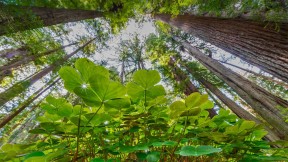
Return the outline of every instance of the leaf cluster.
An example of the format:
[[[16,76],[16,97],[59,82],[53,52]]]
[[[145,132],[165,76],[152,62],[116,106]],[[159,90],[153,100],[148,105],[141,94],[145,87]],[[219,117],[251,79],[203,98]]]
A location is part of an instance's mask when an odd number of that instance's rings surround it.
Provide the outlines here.
[[[80,104],[73,105],[64,98],[47,97],[45,102],[41,106],[43,113],[37,118],[39,125],[28,132],[37,136],[35,143],[25,144],[6,144],[1,147],[0,159],[6,161],[61,161],[79,160],[96,161],[126,161],[133,160],[155,162],[160,160],[169,161],[191,161],[195,160],[222,161],[286,160],[285,148],[271,148],[269,143],[261,139],[268,133],[259,125],[252,121],[241,120],[227,110],[221,109],[215,117],[210,118],[207,110],[213,108],[213,103],[208,100],[208,95],[202,95],[194,93],[183,99],[175,100],[171,105],[166,98],[164,87],[159,84],[161,78],[158,72],[154,70],[138,70],[133,76],[132,81],[124,85],[110,79],[108,70],[101,66],[95,64],[87,59],[78,59],[73,67],[63,66],[59,72],[67,90],[80,98]],[[265,156],[270,152],[271,156]]]

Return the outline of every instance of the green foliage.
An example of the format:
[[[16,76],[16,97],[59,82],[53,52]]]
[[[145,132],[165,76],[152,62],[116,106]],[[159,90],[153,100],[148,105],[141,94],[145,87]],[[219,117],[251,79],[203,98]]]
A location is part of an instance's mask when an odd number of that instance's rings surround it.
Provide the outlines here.
[[[0,154],[0,160],[5,161],[70,161],[74,158],[89,161],[125,161],[134,160],[154,162],[160,161],[191,161],[199,159],[206,161],[244,161],[248,159],[268,161],[273,160],[288,160],[284,148],[271,148],[268,142],[261,140],[267,134],[262,127],[251,121],[246,121],[238,118],[227,110],[221,109],[216,117],[210,118],[207,109],[213,108],[213,103],[208,100],[208,96],[197,93],[192,94],[182,100],[176,100],[171,104],[167,101],[164,88],[159,83],[161,78],[158,72],[154,70],[140,70],[134,73],[132,80],[125,86],[109,78],[108,70],[100,66],[93,64],[89,59],[78,59],[75,64],[75,68],[71,67],[62,67],[59,72],[66,88],[80,98],[80,104],[73,105],[63,98],[47,97],[45,102],[41,106],[44,112],[37,118],[39,125],[29,132],[38,136],[39,140],[28,145],[18,144],[6,144],[1,147]],[[79,148],[77,154],[75,148]],[[270,151],[271,155],[267,156]]]

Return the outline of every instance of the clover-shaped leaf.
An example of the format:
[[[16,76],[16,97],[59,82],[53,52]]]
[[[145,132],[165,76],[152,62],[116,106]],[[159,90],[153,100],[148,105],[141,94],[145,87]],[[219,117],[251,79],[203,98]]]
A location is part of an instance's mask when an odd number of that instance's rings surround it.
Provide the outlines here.
[[[165,95],[165,90],[162,85],[155,85],[160,82],[160,76],[158,72],[154,70],[139,70],[133,74],[133,81],[128,83],[127,86],[127,91],[131,98],[135,100],[143,99],[147,101],[155,98],[159,96]]]

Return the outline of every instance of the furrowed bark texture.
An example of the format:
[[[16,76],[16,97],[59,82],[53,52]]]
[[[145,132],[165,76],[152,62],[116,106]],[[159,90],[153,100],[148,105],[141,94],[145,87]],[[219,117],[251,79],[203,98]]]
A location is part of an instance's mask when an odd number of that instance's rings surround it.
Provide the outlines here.
[[[2,106],[7,102],[21,93],[40,79],[55,69],[60,66],[70,58],[73,56],[97,38],[94,38],[88,41],[83,45],[73,52],[65,56],[61,59],[57,61],[51,65],[45,68],[40,72],[31,77],[24,81],[17,83],[5,91],[1,93],[0,94],[0,106]]]
[[[0,19],[0,35],[3,35],[8,34],[12,32],[16,32],[20,31],[29,30],[36,28],[49,26],[59,24],[71,22],[74,22],[86,19],[91,19],[104,16],[102,14],[102,13],[95,11],[87,10],[65,9],[48,8],[44,7],[33,7],[13,6],[9,6],[1,5],[0,3],[0,11],[4,12],[6,15],[6,19],[5,17]],[[11,21],[19,21],[21,24],[21,20],[24,20],[25,17],[25,21],[22,22],[25,24],[20,25],[19,28],[14,28],[13,27],[14,31],[7,31],[8,26],[7,25],[11,24]],[[27,19],[31,19],[28,17],[35,19],[35,18],[43,22],[41,24],[35,26],[31,26],[27,20]],[[17,16],[18,13],[18,16],[20,12],[21,13],[21,17]],[[25,16],[26,13],[26,18]]]
[[[285,122],[285,117],[277,107],[277,106],[281,106],[285,108],[288,107],[288,102],[278,97],[271,94],[255,84],[229,69],[224,66],[215,60],[210,58],[197,49],[186,42],[182,42],[182,45],[188,50],[190,55],[191,55],[195,58],[209,70],[221,79],[228,85],[241,97],[265,120],[275,129],[277,130],[280,135],[280,138],[283,139],[288,136],[288,123]],[[180,39],[175,38],[178,40]]]
[[[258,67],[264,71],[288,83],[288,23],[278,23],[276,26],[275,23],[267,22],[263,23],[255,21],[240,19],[229,19],[210,17],[187,15],[180,15],[172,19],[170,15],[161,14],[153,16],[157,19],[167,23],[195,36],[220,48],[232,54],[253,65]]]

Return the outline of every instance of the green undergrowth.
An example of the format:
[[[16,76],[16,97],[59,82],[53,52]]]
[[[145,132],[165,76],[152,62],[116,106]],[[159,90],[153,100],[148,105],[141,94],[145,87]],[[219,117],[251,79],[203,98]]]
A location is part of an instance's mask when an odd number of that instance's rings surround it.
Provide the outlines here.
[[[110,79],[108,70],[101,66],[96,65],[87,59],[78,59],[73,67],[62,67],[59,73],[67,90],[80,98],[79,103],[74,105],[64,98],[58,98],[51,96],[47,97],[45,102],[41,104],[42,113],[37,119],[40,125],[29,131],[35,139],[35,143],[5,144],[0,149],[0,161],[18,161],[33,162],[56,161],[88,161],[92,162],[143,161],[153,162],[162,161],[267,161],[284,161],[288,159],[287,152],[287,143],[278,141],[277,145],[282,145],[282,148],[273,148],[272,144],[262,139],[267,133],[261,126],[252,121],[247,121],[239,118],[228,110],[220,109],[217,116],[210,118],[207,110],[215,107],[206,94],[193,93],[185,98],[181,99],[168,100],[163,86],[159,83],[161,79],[159,73],[154,70],[140,70],[134,73],[132,81],[124,85]]]

